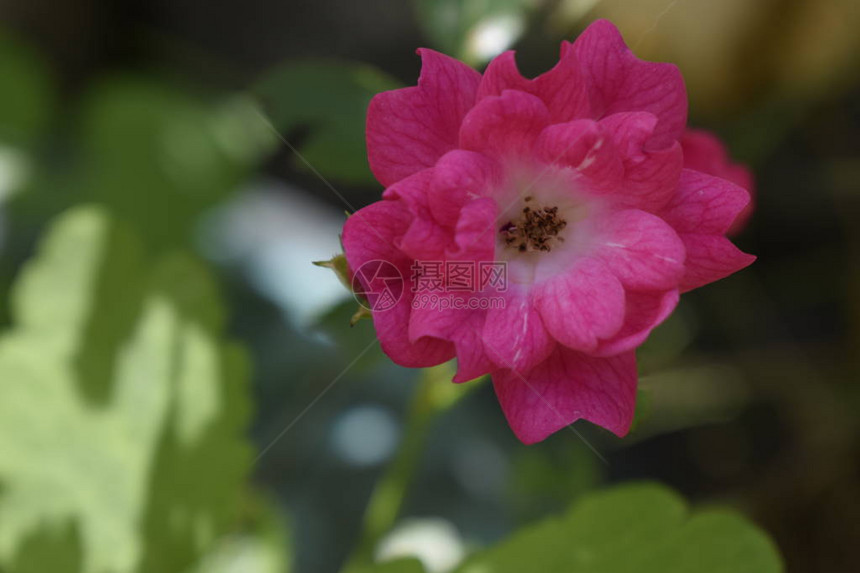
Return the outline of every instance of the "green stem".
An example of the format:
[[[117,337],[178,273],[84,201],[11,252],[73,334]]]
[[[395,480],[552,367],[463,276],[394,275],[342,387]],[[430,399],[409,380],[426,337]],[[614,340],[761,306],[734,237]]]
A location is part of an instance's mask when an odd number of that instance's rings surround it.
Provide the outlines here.
[[[373,562],[373,552],[383,535],[391,529],[400,513],[408,486],[416,472],[432,422],[437,415],[451,407],[472,388],[477,387],[476,383],[452,384],[450,380],[454,370],[450,362],[439,366],[424,369],[407,413],[407,420],[402,439],[394,458],[375,487],[365,512],[361,534],[355,549],[342,571],[348,573]]]

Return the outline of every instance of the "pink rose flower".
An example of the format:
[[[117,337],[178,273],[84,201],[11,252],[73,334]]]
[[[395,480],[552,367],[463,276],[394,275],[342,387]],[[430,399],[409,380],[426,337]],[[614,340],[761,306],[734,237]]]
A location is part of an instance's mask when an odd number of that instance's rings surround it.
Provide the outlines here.
[[[751,264],[755,258],[738,250],[724,235],[750,200],[746,189],[717,175],[686,168],[681,142],[686,124],[687,100],[683,79],[674,65],[641,61],[630,52],[616,28],[608,21],[596,21],[573,43],[563,42],[557,66],[532,80],[520,76],[511,51],[494,58],[482,75],[462,63],[431,50],[419,49],[423,67],[417,86],[378,94],[370,103],[367,119],[368,158],[372,171],[386,189],[381,200],[349,216],[342,236],[346,259],[354,272],[370,261],[386,261],[413,280],[393,307],[372,311],[380,346],[394,362],[409,367],[427,367],[457,357],[456,383],[491,374],[497,396],[512,430],[525,443],[537,442],[582,417],[623,437],[628,431],[634,414],[637,379],[635,350],[674,309],[682,292],[719,280]],[[465,290],[444,262],[505,264],[506,283]],[[450,301],[445,307],[420,304],[441,287]]]

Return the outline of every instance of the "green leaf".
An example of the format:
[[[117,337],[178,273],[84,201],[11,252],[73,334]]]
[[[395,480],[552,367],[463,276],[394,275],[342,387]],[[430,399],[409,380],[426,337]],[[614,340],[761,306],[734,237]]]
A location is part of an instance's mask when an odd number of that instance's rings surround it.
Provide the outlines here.
[[[26,45],[4,31],[0,31],[0,78],[3,78],[3,87],[0,91],[0,141],[21,145],[29,145],[45,131],[54,106],[54,85],[47,66],[41,58]]]
[[[74,522],[66,524],[58,523],[45,526],[29,534],[19,545],[10,570],[19,573],[43,573],[47,571],[58,571],[72,573],[80,573],[82,564],[80,534]]]
[[[82,116],[83,168],[80,185],[82,201],[100,203],[129,223],[152,245],[159,248],[187,243],[196,217],[204,210],[226,198],[251,170],[276,145],[276,139],[249,100],[239,98],[209,102],[153,81],[132,77],[125,77],[103,82],[94,89],[85,103]]]
[[[702,573],[776,573],[782,571],[782,563],[776,548],[767,535],[739,514],[729,510],[709,510],[690,516],[685,503],[679,495],[660,485],[646,483],[619,487],[591,494],[583,499],[566,515],[526,528],[495,547],[474,555],[455,571],[459,573],[498,573],[532,571],[547,573],[658,573],[695,571]]]
[[[211,279],[198,263],[180,254],[146,262],[139,239],[97,208],[80,208],[61,217],[41,244],[37,258],[26,266],[12,293],[15,327],[0,338],[0,515],[0,568],[15,573],[32,570],[33,555],[59,544],[69,555],[80,551],[80,567],[71,559],[41,570],[63,573],[185,572],[215,540],[234,529],[244,484],[251,465],[252,448],[245,436],[249,420],[248,367],[243,351],[222,337],[223,313]],[[58,535],[56,527],[74,526],[75,535]]]
[[[365,133],[365,119],[367,106],[371,98],[379,92],[400,87],[397,81],[373,67],[361,64],[335,62],[322,60],[298,62],[287,65],[269,74],[254,89],[275,128],[285,137],[291,139],[296,128],[305,127],[309,132],[299,147],[294,140],[289,142],[300,151],[306,163],[299,157],[294,158],[295,165],[306,170],[313,168],[325,177],[348,183],[370,183],[374,181],[366,160]]]
[[[412,558],[403,558],[376,564],[369,566],[356,569],[352,569],[349,573],[424,573],[424,568],[419,560]]]
[[[200,563],[186,573],[289,573],[291,569],[291,548],[287,540],[288,536],[287,528],[280,517],[273,509],[275,505],[272,500],[264,500],[255,496],[252,500],[251,514],[244,516],[244,520],[250,520],[253,525],[253,530],[231,534],[219,541],[211,551],[202,559]]]

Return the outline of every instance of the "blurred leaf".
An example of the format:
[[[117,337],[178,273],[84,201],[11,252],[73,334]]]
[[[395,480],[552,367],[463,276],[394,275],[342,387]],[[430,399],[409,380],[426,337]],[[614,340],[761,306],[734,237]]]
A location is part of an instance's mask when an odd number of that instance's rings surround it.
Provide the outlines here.
[[[641,386],[637,387],[636,398],[636,405],[633,420],[631,424],[630,432],[634,433],[638,431],[642,424],[648,420],[652,412],[652,394],[650,390]]]
[[[85,106],[82,122],[85,172],[81,184],[83,199],[105,205],[124,220],[128,221],[155,247],[170,246],[187,241],[195,217],[203,210],[224,199],[275,144],[274,137],[249,101],[241,99],[207,102],[158,83],[136,78],[124,78],[105,82],[95,88]]]
[[[48,68],[41,58],[26,45],[4,32],[0,32],[0,77],[3,81],[3,86],[0,90],[0,141],[20,145],[28,145],[44,131],[49,121],[54,103],[53,85]]]
[[[536,448],[518,449],[513,459],[513,472],[508,491],[508,498],[516,513],[518,519],[522,522],[544,516],[560,507],[568,506],[581,496],[590,491],[602,480],[602,465],[599,459],[584,442],[564,443],[559,447],[554,447],[557,442],[551,442]]]
[[[419,560],[412,558],[404,558],[377,564],[357,569],[351,569],[348,573],[424,573],[424,568]]]
[[[375,182],[366,161],[365,134],[365,116],[368,103],[376,93],[401,87],[395,79],[368,65],[325,61],[306,61],[289,64],[269,74],[254,88],[277,131],[289,138],[297,127],[307,127],[310,132],[298,148],[305,160],[325,177],[349,183],[370,183]],[[299,158],[295,158],[295,164],[305,170],[309,167]]]
[[[26,266],[13,290],[14,328],[0,337],[0,479],[4,486],[0,500],[0,565],[19,566],[10,560],[47,524],[76,523],[80,541],[83,573],[154,571],[167,573],[185,571],[213,541],[234,528],[242,490],[250,465],[251,447],[244,435],[248,425],[247,363],[241,350],[222,339],[223,314],[211,280],[197,263],[181,255],[166,257],[149,267],[143,264],[139,239],[95,208],[81,208],[61,217],[43,242],[37,258]],[[87,390],[90,376],[104,376],[102,393],[95,397]],[[46,569],[55,573],[78,572],[73,559]],[[95,317],[106,312],[117,316],[115,322]]]
[[[28,535],[18,547],[10,570],[17,573],[40,573],[58,571],[73,573],[80,573],[82,564],[80,532],[74,522],[64,524],[58,521],[54,526],[43,527]]]
[[[272,508],[274,507],[270,500],[258,500],[253,509],[256,515],[248,516],[255,522],[253,530],[229,535],[218,542],[210,553],[203,558],[198,566],[187,573],[289,573],[291,569],[291,550],[287,542],[287,528]]]
[[[522,530],[496,547],[477,553],[455,571],[462,573],[497,573],[531,571],[546,573],[644,573],[648,572],[763,573],[782,571],[781,559],[767,535],[734,511],[713,509],[690,515],[684,501],[673,491],[657,484],[635,484],[590,494],[575,505],[568,514]]]
[[[433,47],[473,65],[484,63],[512,46],[525,29],[527,12],[541,0],[414,0],[419,22],[433,43]]]

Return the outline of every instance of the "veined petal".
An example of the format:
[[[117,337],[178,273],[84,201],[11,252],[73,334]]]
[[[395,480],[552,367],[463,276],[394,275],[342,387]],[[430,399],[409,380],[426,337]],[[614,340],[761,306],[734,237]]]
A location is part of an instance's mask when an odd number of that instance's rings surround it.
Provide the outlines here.
[[[454,226],[460,216],[460,211],[466,203],[488,194],[490,189],[499,184],[501,177],[501,166],[495,161],[479,153],[463,150],[454,150],[444,155],[434,167],[432,179],[429,189],[428,200],[430,210],[436,220],[447,226]]]
[[[392,308],[372,312],[374,324],[382,349],[394,362],[407,367],[424,367],[439,364],[451,359],[454,354],[454,346],[449,342],[430,337],[424,337],[413,341],[409,341],[407,329],[411,311],[412,293],[406,282],[410,274],[412,261],[395,246],[395,242],[406,232],[411,219],[408,208],[399,200],[384,200],[361,209],[348,218],[344,228],[342,239],[349,267],[354,272],[373,261],[384,261],[395,266],[403,279],[401,298]],[[367,291],[370,285],[363,285]]]
[[[492,374],[494,388],[503,411],[513,431],[522,442],[529,444],[541,441],[551,434],[580,419],[584,419],[608,429],[620,437],[626,435],[631,425],[635,408],[637,377],[635,356],[632,351],[608,358],[592,357],[558,346],[553,354],[541,364],[522,374],[514,370],[503,370]]]
[[[624,169],[620,155],[614,144],[598,123],[592,120],[576,120],[565,123],[551,125],[541,132],[536,145],[536,157],[545,164],[572,168],[585,178],[589,189],[601,193],[615,192],[621,187],[624,174]]]
[[[685,274],[681,282],[681,292],[685,292],[724,278],[748,266],[755,261],[756,257],[741,251],[725,237],[720,235],[680,234],[681,239],[685,242],[686,252]]]
[[[529,93],[538,97],[543,101],[549,111],[554,123],[566,122],[579,118],[588,118],[590,113],[589,96],[584,83],[580,66],[573,51],[563,49],[558,63],[550,70],[533,79],[525,79],[517,68],[514,51],[504,52],[491,61],[484,73],[478,91],[478,100],[488,96],[497,96],[510,89]]]
[[[675,192],[683,165],[683,154],[679,143],[675,142],[656,150],[649,149],[648,144],[653,139],[658,120],[656,116],[647,112],[622,112],[610,115],[599,121],[600,126],[619,151],[624,171],[623,180],[613,197],[615,203],[622,206],[642,209],[652,212],[657,212],[666,205]]]
[[[623,324],[625,313],[624,289],[619,281],[606,265],[598,260],[586,257],[577,261],[572,269],[561,275],[547,280],[532,287],[536,306],[547,330],[554,338],[567,347],[585,352],[596,350],[600,339],[606,339],[616,334]]]
[[[624,324],[616,335],[607,340],[601,341],[597,349],[593,354],[597,356],[612,356],[625,352],[634,350],[645,341],[653,329],[664,321],[677,306],[679,299],[678,289],[664,292],[644,291],[627,291],[626,296],[626,312]]]
[[[535,96],[520,91],[506,90],[499,96],[490,96],[483,99],[464,117],[460,133],[460,148],[480,152],[492,157],[511,160],[530,158],[533,153],[534,145],[540,133],[549,123],[549,113],[543,102]]]
[[[603,261],[627,289],[651,289],[668,290],[676,288],[684,274],[685,247],[683,242],[672,227],[659,217],[643,211],[632,209],[610,213],[603,218],[598,227],[592,255]]]
[[[420,170],[434,165],[441,156],[457,146],[460,123],[473,105],[481,75],[465,64],[432,50],[419,49],[422,60],[422,69],[417,86],[380,93],[371,100],[368,110],[366,126],[368,159],[372,172],[383,185],[388,186]]]
[[[681,137],[687,118],[687,98],[683,79],[677,67],[671,64],[647,62],[639,59],[630,51],[616,27],[608,20],[598,20],[591,24],[577,39],[571,48],[578,57],[588,87],[592,117],[597,118],[624,111],[645,111],[653,114],[659,119],[650,144],[655,149],[669,145]]]
[[[422,260],[441,260],[452,241],[452,234],[438,223],[430,214],[430,210],[428,202],[428,190],[430,186],[433,170],[427,168],[399,181],[387,189],[383,194],[384,199],[400,199],[408,208],[412,215],[409,225],[405,233],[395,240],[395,245],[407,255],[413,259]]]
[[[725,179],[745,189],[750,194],[750,201],[736,217],[727,233],[730,237],[737,234],[746,226],[754,208],[755,182],[751,171],[745,166],[731,162],[727,149],[716,136],[704,130],[687,129],[680,142],[684,153],[684,167]]]
[[[415,341],[430,337],[451,341],[455,347],[458,366],[454,382],[467,382],[497,369],[486,353],[481,334],[486,320],[487,310],[469,309],[465,302],[472,294],[448,294],[444,296],[458,297],[464,300],[464,305],[460,308],[443,308],[421,305],[414,309],[410,319],[409,330],[409,339]],[[417,299],[421,301],[421,293]]]
[[[483,331],[486,350],[497,367],[520,370],[529,369],[548,357],[555,346],[555,342],[545,328],[538,312],[526,293],[515,290],[507,293],[504,308],[489,309]]]
[[[739,186],[724,179],[689,169],[683,169],[677,192],[660,216],[674,227],[679,233],[724,234],[729,230],[738,216],[748,205],[750,198],[748,192]]]

